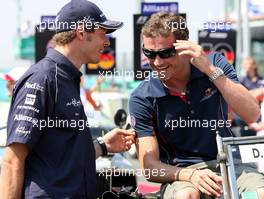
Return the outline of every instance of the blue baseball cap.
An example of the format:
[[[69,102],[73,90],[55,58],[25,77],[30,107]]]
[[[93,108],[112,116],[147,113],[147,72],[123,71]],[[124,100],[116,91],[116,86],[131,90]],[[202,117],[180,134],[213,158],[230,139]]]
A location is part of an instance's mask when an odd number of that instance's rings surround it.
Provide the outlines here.
[[[59,12],[58,13],[55,21],[56,25],[56,31],[57,33],[66,31],[71,30],[75,30],[78,26],[79,23],[84,23],[85,26],[89,28],[95,27],[94,28],[98,27],[104,28],[107,30],[107,34],[111,33],[120,28],[123,26],[123,22],[118,21],[108,20],[106,17],[97,5],[89,1],[85,0],[71,0],[70,2],[63,6]]]

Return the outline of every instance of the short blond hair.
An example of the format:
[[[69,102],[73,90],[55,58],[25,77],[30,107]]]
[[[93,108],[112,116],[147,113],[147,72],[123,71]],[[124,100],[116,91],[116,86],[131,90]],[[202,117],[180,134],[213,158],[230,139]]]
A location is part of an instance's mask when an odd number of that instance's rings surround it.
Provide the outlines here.
[[[154,13],[150,18],[144,25],[141,31],[141,36],[152,37],[162,36],[163,37],[168,37],[172,32],[175,37],[175,39],[182,40],[188,40],[189,36],[189,31],[187,27],[186,20],[182,17],[178,15],[170,13]],[[174,26],[176,23],[177,27]],[[183,27],[180,25],[184,25]]]
[[[68,31],[56,33],[53,37],[53,40],[56,46],[57,45],[63,46],[67,44],[68,44],[73,41],[73,40],[76,36],[75,30],[72,30]]]

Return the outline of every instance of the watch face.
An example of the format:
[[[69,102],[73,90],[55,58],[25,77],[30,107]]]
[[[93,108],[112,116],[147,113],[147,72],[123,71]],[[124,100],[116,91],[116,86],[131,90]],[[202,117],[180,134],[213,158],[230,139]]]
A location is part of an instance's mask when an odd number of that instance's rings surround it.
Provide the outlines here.
[[[100,144],[103,144],[104,142],[103,138],[102,137],[98,137],[97,139]]]
[[[216,67],[216,69],[210,76],[210,80],[213,81],[219,77],[220,76],[224,74],[223,70],[220,68]]]

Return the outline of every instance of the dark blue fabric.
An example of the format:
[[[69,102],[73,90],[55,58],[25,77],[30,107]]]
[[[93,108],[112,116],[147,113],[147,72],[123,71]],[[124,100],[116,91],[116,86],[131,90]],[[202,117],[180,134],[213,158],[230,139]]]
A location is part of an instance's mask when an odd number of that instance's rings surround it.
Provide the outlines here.
[[[62,8],[58,13],[56,19],[56,33],[71,30],[75,30],[77,26],[83,24],[88,30],[94,28],[94,29],[98,29],[98,27],[102,27],[106,29],[107,29],[107,33],[111,33],[115,31],[117,29],[122,27],[123,26],[123,22],[108,20],[106,17],[97,5],[89,1],[85,0],[72,0],[64,6]]]
[[[226,123],[227,117],[227,105],[214,84],[210,82],[209,78],[192,65],[191,67],[191,77],[187,85],[187,89],[186,93],[188,102],[185,102],[177,96],[170,95],[168,89],[164,87],[160,80],[156,78],[151,78],[150,81],[143,81],[131,95],[129,103],[130,114],[132,120],[131,122],[135,129],[138,137],[152,136],[156,136],[159,144],[160,156],[161,161],[168,164],[182,166],[190,165],[198,162],[211,160],[216,158],[217,150],[215,138],[215,130],[219,130],[222,136],[229,136],[233,134],[227,127],[230,125]],[[233,66],[228,63],[223,56],[217,53],[209,54],[209,60],[217,67],[221,68],[227,77],[237,83],[239,83]],[[184,120],[189,121],[200,121],[202,125],[199,126],[194,124],[190,125],[182,123],[181,128],[179,122]],[[174,126],[172,129],[172,122],[169,126],[168,121],[177,121],[179,127],[175,127],[177,122],[174,122]],[[213,123],[223,121],[217,128]],[[207,127],[211,121],[211,128]]]
[[[78,127],[75,123],[81,121],[87,121],[83,106],[80,99],[80,78],[82,74],[79,71],[68,59],[54,49],[49,49],[46,57],[36,64],[31,66],[30,68],[17,83],[15,87],[8,122],[8,133],[7,144],[18,143],[26,144],[31,150],[25,164],[25,177],[23,194],[26,199],[41,198],[80,198],[95,199],[95,150],[88,126]],[[44,125],[43,121],[50,121],[49,125],[40,129],[40,120]],[[67,120],[69,125],[58,124],[59,120],[66,122]],[[55,122],[52,125],[51,121]]]
[[[257,75],[257,80],[256,82],[252,82],[250,77],[249,76],[246,76],[242,77],[240,81],[242,85],[243,85],[248,89],[250,90],[258,88],[264,87],[264,81],[262,77],[258,76]]]

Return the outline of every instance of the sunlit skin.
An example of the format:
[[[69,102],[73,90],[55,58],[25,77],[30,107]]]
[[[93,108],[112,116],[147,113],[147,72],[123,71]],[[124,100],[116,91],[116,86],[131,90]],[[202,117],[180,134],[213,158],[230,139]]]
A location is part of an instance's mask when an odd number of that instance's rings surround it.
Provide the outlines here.
[[[98,28],[100,29],[96,29],[93,33],[86,32],[84,31],[85,42],[83,42],[83,44],[80,50],[80,52],[86,60],[87,61],[83,63],[97,63],[100,61],[100,57],[102,53],[105,48],[106,47],[110,45],[110,42],[106,34],[106,30],[101,28]]]
[[[76,36],[74,40],[70,43],[63,46],[56,45],[55,49],[60,52],[64,55],[79,69],[80,69],[81,65],[85,63],[97,63],[100,61],[100,57],[106,47],[110,45],[110,42],[106,34],[106,30],[102,28],[95,29],[95,31],[94,32],[90,32],[84,31],[82,27],[78,27],[76,31]]]
[[[150,64],[151,68],[159,73],[159,74],[164,74],[162,79],[162,75],[160,77],[161,80],[165,85],[173,90],[176,88],[184,90],[190,76],[190,60],[189,56],[185,55],[180,56],[177,52],[174,56],[164,59],[161,58],[157,55],[155,59],[148,59]],[[173,34],[172,33],[169,37],[165,37],[159,36],[154,38],[148,37],[143,36],[144,47],[150,50],[158,50],[166,48],[171,48],[176,41],[176,40]]]

